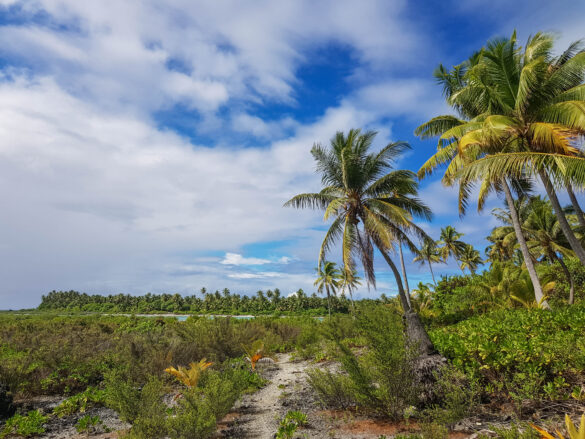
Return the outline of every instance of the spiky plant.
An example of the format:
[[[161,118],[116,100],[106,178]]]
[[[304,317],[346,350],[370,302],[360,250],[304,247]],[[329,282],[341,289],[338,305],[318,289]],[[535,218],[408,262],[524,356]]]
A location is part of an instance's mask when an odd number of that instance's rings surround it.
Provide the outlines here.
[[[174,376],[178,380],[186,386],[190,388],[192,387],[196,387],[200,378],[202,373],[214,363],[210,362],[207,362],[205,358],[202,358],[198,363],[192,362],[189,365],[189,369],[183,366],[179,366],[178,368],[171,366],[165,369],[164,371]]]

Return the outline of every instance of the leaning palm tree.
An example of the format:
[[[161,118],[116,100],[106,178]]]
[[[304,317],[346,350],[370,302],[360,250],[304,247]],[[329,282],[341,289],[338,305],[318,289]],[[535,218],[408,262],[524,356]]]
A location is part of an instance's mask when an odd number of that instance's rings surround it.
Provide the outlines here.
[[[419,349],[421,370],[426,367],[428,371],[434,370],[441,362],[418,316],[410,306],[403,285],[399,270],[390,255],[397,243],[401,242],[416,253],[416,246],[411,239],[412,234],[422,239],[428,238],[425,232],[413,222],[416,217],[430,219],[432,211],[417,197],[418,185],[413,172],[405,170],[392,170],[392,162],[411,146],[403,142],[390,143],[377,152],[370,151],[376,132],[370,131],[363,133],[359,130],[352,129],[346,134],[339,132],[333,137],[329,149],[316,143],[311,150],[324,187],[320,192],[300,194],[288,201],[285,206],[325,210],[324,220],[333,219],[321,246],[319,261],[323,261],[325,256],[336,241],[341,241],[343,269],[351,271],[355,266],[355,256],[361,260],[367,284],[375,287],[374,249],[378,250],[390,268],[395,278],[399,297],[405,317],[408,342]]]
[[[421,246],[413,260],[415,262],[419,262],[422,264],[427,263],[434,283],[435,287],[437,286],[432,266],[433,263],[437,263],[444,262],[438,250],[436,242],[430,239],[424,241],[423,245]]]
[[[323,293],[324,290],[327,296],[329,317],[331,317],[331,302],[330,298],[331,294],[336,294],[336,289],[338,288],[341,277],[341,272],[336,267],[336,263],[328,261],[323,261],[316,269],[318,277],[314,284],[316,286],[319,293]]]
[[[471,244],[466,244],[462,253],[460,256],[460,266],[462,270],[469,269],[471,274],[474,275],[479,265],[483,264],[479,251],[474,248]]]
[[[439,244],[439,251],[444,261],[447,261],[449,257],[453,257],[458,263],[465,249],[466,244],[459,239],[464,235],[461,233],[457,232],[455,228],[451,226],[447,226],[441,229]]]

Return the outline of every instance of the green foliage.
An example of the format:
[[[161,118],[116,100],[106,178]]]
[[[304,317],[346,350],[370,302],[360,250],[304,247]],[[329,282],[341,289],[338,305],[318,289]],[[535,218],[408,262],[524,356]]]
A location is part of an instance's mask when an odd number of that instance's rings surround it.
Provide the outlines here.
[[[75,427],[79,433],[85,433],[89,434],[97,430],[97,428],[103,423],[98,415],[94,416],[86,415],[79,419]]]
[[[316,391],[324,405],[343,407],[354,405],[397,419],[401,417],[405,408],[416,403],[417,397],[417,389],[413,382],[412,363],[413,354],[406,349],[401,317],[385,307],[361,307],[355,322],[356,330],[365,343],[366,349],[359,356],[349,347],[347,329],[337,320],[333,319],[329,325],[328,336],[336,343],[343,373],[337,374],[326,371],[314,370],[309,372],[309,382]]]
[[[573,385],[579,382],[582,370],[585,366],[585,340],[582,335],[585,330],[585,308],[579,305],[550,311],[542,310],[503,310],[470,319],[449,327],[433,330],[430,335],[433,341],[441,353],[451,360],[452,364],[471,378],[481,381],[485,391],[492,395],[508,395],[516,400],[541,398],[548,399],[570,398]]]
[[[444,366],[440,372],[435,389],[439,402],[432,405],[424,410],[423,415],[434,424],[447,426],[451,426],[471,413],[479,401],[479,387],[477,383],[472,381],[461,372],[451,366]]]
[[[93,387],[89,387],[83,392],[75,395],[66,399],[53,410],[53,414],[60,417],[71,415],[78,412],[83,414],[91,404],[104,404],[106,397],[106,392]]]
[[[278,289],[258,292],[252,296],[241,295],[232,293],[227,288],[220,292],[202,292],[201,297],[172,294],[136,296],[119,294],[106,296],[85,294],[74,291],[52,291],[43,297],[38,309],[42,311],[56,311],[119,313],[183,313],[212,314],[275,314],[286,313],[316,315],[324,315],[330,302],[332,312],[341,313],[348,313],[350,308],[350,301],[342,296],[332,295],[329,301],[314,294],[306,295],[302,289],[297,291],[295,295],[283,297]]]
[[[0,439],[12,435],[17,435],[25,437],[28,437],[44,433],[45,429],[43,425],[47,422],[49,416],[42,415],[40,411],[34,410],[25,415],[18,414],[7,420],[3,429],[0,433]]]
[[[278,439],[292,439],[297,429],[302,426],[306,425],[308,421],[306,414],[298,411],[289,411],[285,416],[280,422],[279,427],[275,436]]]

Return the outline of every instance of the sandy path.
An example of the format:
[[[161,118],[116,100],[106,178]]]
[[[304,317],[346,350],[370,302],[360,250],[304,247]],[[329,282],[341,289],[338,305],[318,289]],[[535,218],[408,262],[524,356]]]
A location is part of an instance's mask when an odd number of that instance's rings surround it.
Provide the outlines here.
[[[283,407],[283,396],[294,392],[294,387],[301,385],[305,382],[305,371],[309,365],[307,361],[290,362],[290,354],[279,354],[277,358],[275,370],[270,375],[269,382],[265,387],[251,395],[246,395],[236,409],[239,414],[237,421],[237,429],[229,433],[227,437],[255,438],[260,439],[272,439],[277,431],[280,419],[286,412],[286,407]]]

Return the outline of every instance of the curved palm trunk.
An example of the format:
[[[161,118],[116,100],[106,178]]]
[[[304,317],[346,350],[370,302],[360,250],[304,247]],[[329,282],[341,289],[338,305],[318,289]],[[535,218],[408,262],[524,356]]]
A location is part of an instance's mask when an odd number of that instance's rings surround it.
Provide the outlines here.
[[[437,285],[434,274],[430,260],[427,260],[432,277],[433,281],[433,282],[436,288]]]
[[[514,200],[507,181],[503,178],[502,185],[507,203],[509,208],[514,229],[529,275],[533,285],[535,298],[538,303],[542,303],[543,308],[550,308],[547,302],[544,298],[540,281],[537,274],[532,257],[530,253],[524,236],[521,227],[517,211],[514,205]]]
[[[410,292],[407,275],[406,273],[404,260],[402,247],[402,243],[400,241],[399,243],[399,252],[401,265],[402,277],[404,280],[404,285],[406,292],[406,298],[408,302],[409,308],[412,308],[411,300],[410,296]]]
[[[567,184],[566,188],[570,199],[576,214],[579,224],[581,228],[585,229],[585,216],[579,204],[571,184]]]
[[[539,171],[539,174],[543,183],[549,199],[552,205],[560,226],[572,249],[583,265],[585,265],[585,251],[574,234],[572,229],[565,216],[553,186],[546,172],[544,171]]]
[[[395,277],[399,292],[399,296],[404,310],[404,318],[405,322],[407,343],[419,352],[413,364],[413,372],[415,379],[421,386],[421,392],[420,397],[423,402],[428,403],[436,399],[437,394],[435,384],[439,375],[447,360],[436,351],[422,323],[418,314],[409,307],[398,270],[395,264],[386,252],[378,247],[378,248],[391,269]]]
[[[329,287],[330,286],[326,285],[326,290],[328,305],[328,310],[329,318],[331,318],[331,309],[330,294]]]
[[[395,277],[398,289],[400,299],[404,312],[406,327],[407,339],[418,346],[420,355],[432,355],[437,353],[418,315],[410,306],[402,283],[399,271],[387,252],[379,248],[382,255],[391,269]]]

